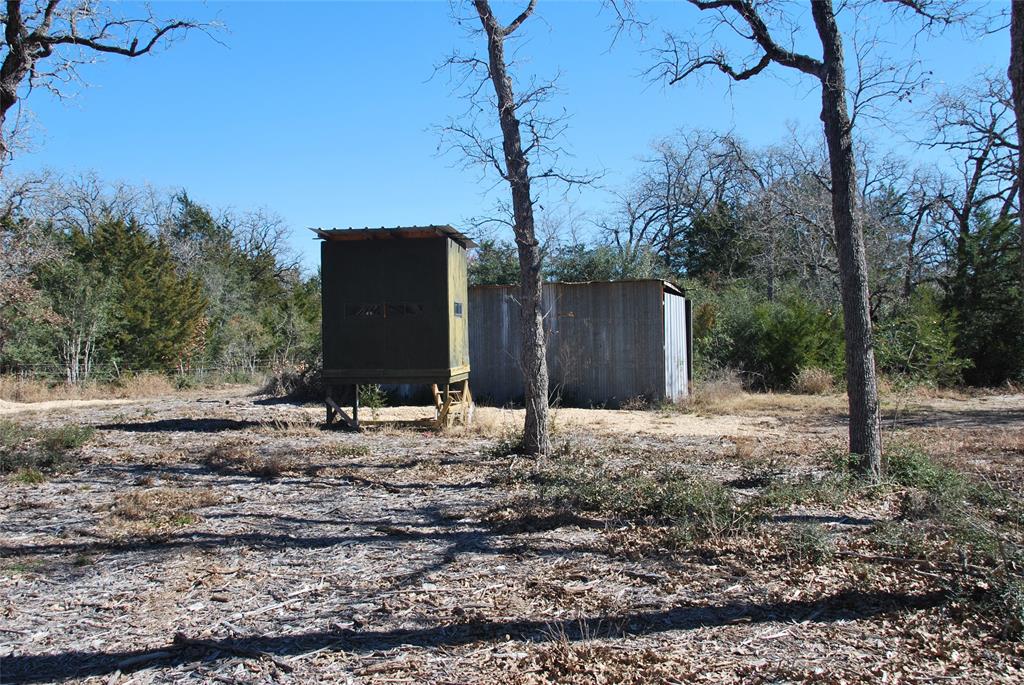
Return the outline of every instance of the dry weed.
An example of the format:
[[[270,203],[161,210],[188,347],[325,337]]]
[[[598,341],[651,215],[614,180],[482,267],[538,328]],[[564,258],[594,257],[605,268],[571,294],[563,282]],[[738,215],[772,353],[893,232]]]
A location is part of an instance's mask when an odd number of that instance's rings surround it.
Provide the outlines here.
[[[76,386],[63,383],[50,383],[39,380],[12,376],[0,376],[0,399],[8,401],[24,403],[58,400],[75,399],[80,399],[89,394],[94,386]]]
[[[152,372],[145,372],[136,374],[120,382],[120,387],[116,394],[121,397],[133,398],[140,397],[154,397],[167,395],[175,393],[175,388],[166,375]]]
[[[792,389],[795,393],[805,395],[820,395],[833,393],[835,389],[835,383],[832,374],[826,370],[818,367],[803,367],[795,375],[792,382]]]
[[[203,463],[211,469],[220,473],[249,475],[269,479],[276,479],[291,471],[296,470],[297,466],[290,460],[278,454],[264,455],[258,454],[249,443],[238,440],[226,440],[215,446],[203,459]]]
[[[140,491],[132,491],[116,496],[109,508],[110,512],[107,522],[116,534],[149,534],[164,530],[193,524],[199,521],[199,517],[193,512],[197,509],[214,505],[220,503],[220,497],[210,488],[157,487]]]
[[[590,637],[591,632],[616,632],[614,625],[592,629],[582,623],[572,636],[568,635],[563,627],[549,629],[550,639],[529,652],[524,664],[519,664],[518,674],[529,673],[536,676],[526,682],[567,684],[612,683],[637,685],[655,682],[685,682],[697,675],[680,664],[671,662],[664,654],[649,648],[622,649],[614,641]]]
[[[521,428],[522,418],[516,414],[516,410],[493,407],[475,406],[472,421],[468,426],[456,426],[448,431],[453,435],[465,434],[486,437],[502,437]]]
[[[735,446],[735,456],[737,460],[744,461],[752,459],[757,452],[759,445],[758,441],[753,438],[740,436],[733,438]]]
[[[62,382],[53,382],[14,376],[0,376],[0,399],[20,403],[31,403],[49,401],[155,397],[169,395],[175,393],[175,388],[170,379],[164,374],[148,372],[133,375],[115,383],[94,383],[70,384]]]
[[[315,435],[320,433],[320,429],[316,420],[307,414],[293,416],[283,419],[277,419],[260,425],[259,431],[265,434],[269,434],[280,437],[297,437]]]

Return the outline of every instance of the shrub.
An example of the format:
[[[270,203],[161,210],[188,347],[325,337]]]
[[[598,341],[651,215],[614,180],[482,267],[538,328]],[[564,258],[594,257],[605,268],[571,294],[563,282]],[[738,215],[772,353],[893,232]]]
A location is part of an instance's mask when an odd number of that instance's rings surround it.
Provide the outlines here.
[[[92,427],[71,425],[56,428],[44,429],[37,432],[40,445],[45,451],[56,454],[80,448],[93,437],[95,431]]]
[[[95,431],[92,427],[72,426],[36,429],[25,427],[10,421],[0,421],[0,473],[18,472],[43,474],[66,470],[72,467],[75,461],[75,452],[83,446],[93,435]]]
[[[879,322],[875,332],[877,364],[880,372],[889,376],[906,379],[913,383],[921,383],[939,386],[955,385],[961,381],[965,370],[971,367],[972,363],[959,355],[956,348],[956,317],[943,312],[936,296],[926,289],[919,289],[903,307]]]
[[[920,448],[909,444],[899,444],[886,449],[887,471],[887,478],[895,484],[922,489],[927,491],[952,494],[962,491],[965,485],[963,478],[955,471],[936,462]]]
[[[807,475],[791,480],[775,480],[755,500],[754,505],[762,508],[775,509],[810,503],[837,506],[846,501],[850,496],[853,484],[850,475],[844,471],[828,473],[819,477]]]
[[[1020,639],[1024,634],[1024,578],[1016,577],[1005,580],[994,587],[989,605],[989,613],[1004,637],[1012,639]]]
[[[699,380],[718,369],[731,368],[740,372],[750,387],[765,389],[787,388],[802,367],[818,367],[837,374],[843,367],[843,340],[839,312],[824,309],[797,292],[786,293],[771,302],[743,283],[736,283],[720,291],[696,287],[694,297],[700,303],[695,307],[693,319],[695,374]]]
[[[387,400],[386,395],[381,386],[377,384],[364,384],[358,386],[359,401],[360,405],[369,409],[375,417],[376,411],[386,406]]]
[[[790,560],[806,562],[816,566],[831,560],[835,554],[835,545],[827,530],[819,524],[811,523],[801,523],[792,527],[785,539],[784,544],[787,556]]]
[[[598,512],[633,521],[648,521],[673,526],[672,538],[686,544],[737,532],[748,518],[745,511],[739,507],[731,493],[719,483],[670,471],[653,474],[634,469],[615,473],[605,468],[598,460],[586,459],[579,461],[561,461],[538,475],[540,497],[587,511]]]

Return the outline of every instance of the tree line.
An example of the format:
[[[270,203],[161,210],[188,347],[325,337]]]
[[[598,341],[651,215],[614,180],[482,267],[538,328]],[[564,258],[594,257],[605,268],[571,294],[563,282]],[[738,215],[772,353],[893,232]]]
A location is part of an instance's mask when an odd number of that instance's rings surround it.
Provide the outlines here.
[[[821,367],[842,379],[843,361],[839,273],[830,208],[829,173],[824,151],[811,135],[794,132],[777,145],[753,147],[731,134],[686,130],[654,143],[633,182],[618,192],[611,211],[590,221],[593,238],[587,245],[552,233],[545,245],[544,279],[561,282],[662,277],[685,285],[694,301],[698,372],[705,378],[727,368],[739,371],[753,388],[787,389],[802,367]],[[991,386],[1024,380],[1024,306],[1018,280],[1020,241],[1016,199],[1016,127],[1005,80],[991,73],[962,88],[939,93],[929,108],[931,133],[944,153],[930,162],[909,159],[866,145],[857,146],[858,221],[864,231],[870,287],[869,312],[876,328],[878,366],[889,378],[943,385]],[[520,279],[513,243],[488,238],[471,262],[470,275],[473,284],[514,284]]]
[[[191,370],[210,368],[255,371],[259,366],[304,364],[319,352],[320,292],[318,275],[304,276],[285,244],[289,229],[280,218],[263,211],[215,214],[182,191],[162,195],[148,189],[121,185],[112,188],[93,177],[74,179],[34,179],[8,189],[7,211],[0,219],[1,268],[5,271],[0,292],[0,371],[17,371],[40,366],[58,370],[69,383],[93,380],[99,367],[118,374],[145,370],[172,371],[185,378]]]

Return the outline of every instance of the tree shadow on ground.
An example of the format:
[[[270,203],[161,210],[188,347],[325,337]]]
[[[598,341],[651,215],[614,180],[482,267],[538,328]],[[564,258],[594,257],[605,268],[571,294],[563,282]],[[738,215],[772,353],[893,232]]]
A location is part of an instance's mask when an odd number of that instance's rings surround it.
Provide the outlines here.
[[[127,422],[103,424],[94,427],[100,430],[113,430],[140,433],[165,432],[186,432],[213,433],[229,431],[238,431],[258,427],[265,424],[257,421],[240,420],[219,418],[181,418],[179,419],[164,419],[145,422]]]
[[[487,639],[509,639],[541,643],[565,639],[573,642],[601,637],[637,636],[737,624],[814,622],[819,623],[867,619],[900,611],[927,609],[943,605],[949,597],[939,591],[917,594],[897,592],[848,590],[814,600],[797,600],[768,603],[736,602],[674,607],[662,610],[555,620],[509,619],[443,623],[420,629],[318,631],[287,635],[208,639],[201,647],[172,642],[154,649],[113,652],[91,651],[72,651],[50,654],[8,656],[4,663],[4,680],[9,683],[39,683],[71,678],[100,677],[135,667],[174,666],[239,658],[260,658],[258,651],[275,658],[297,656],[319,650],[348,652],[362,655],[405,647],[452,648]]]
[[[1024,410],[1016,409],[971,409],[948,411],[909,408],[905,410],[887,410],[882,412],[882,423],[885,428],[920,428],[924,427],[960,429],[979,428],[1001,428],[1017,426],[1024,428]],[[791,421],[805,428],[833,428],[846,425],[849,419],[848,413],[832,411],[797,417]]]

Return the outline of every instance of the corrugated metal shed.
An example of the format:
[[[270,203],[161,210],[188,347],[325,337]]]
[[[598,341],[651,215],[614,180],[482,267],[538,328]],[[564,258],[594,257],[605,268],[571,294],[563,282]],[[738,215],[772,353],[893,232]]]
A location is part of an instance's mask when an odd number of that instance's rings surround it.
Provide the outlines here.
[[[552,395],[565,404],[584,406],[599,405],[615,406],[639,396],[654,401],[682,399],[689,391],[689,309],[680,289],[659,279],[630,281],[544,284],[543,296],[548,363]],[[522,400],[523,391],[519,358],[521,341],[518,286],[476,286],[469,289],[470,327],[470,354],[474,395],[498,404]]]

